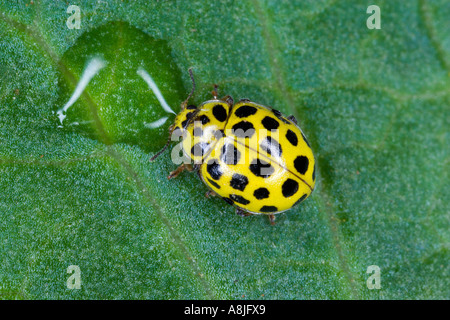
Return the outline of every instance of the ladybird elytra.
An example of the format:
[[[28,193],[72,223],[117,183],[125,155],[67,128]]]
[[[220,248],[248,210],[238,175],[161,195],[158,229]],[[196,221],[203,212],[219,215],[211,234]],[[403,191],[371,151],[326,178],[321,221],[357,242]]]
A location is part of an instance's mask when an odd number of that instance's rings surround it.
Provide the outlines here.
[[[315,188],[315,162],[312,150],[304,134],[293,116],[285,117],[280,111],[243,98],[235,104],[230,96],[217,99],[217,85],[213,92],[213,98],[197,106],[186,104],[195,89],[191,68],[190,73],[193,84],[193,89],[188,97],[181,105],[181,110],[170,127],[170,136],[175,135],[181,139],[183,153],[194,165],[183,164],[169,175],[169,179],[175,177],[184,169],[195,170],[210,190],[207,195],[217,195],[236,208],[236,213],[241,215],[260,214],[268,214],[272,222],[275,214],[285,211],[306,199]]]

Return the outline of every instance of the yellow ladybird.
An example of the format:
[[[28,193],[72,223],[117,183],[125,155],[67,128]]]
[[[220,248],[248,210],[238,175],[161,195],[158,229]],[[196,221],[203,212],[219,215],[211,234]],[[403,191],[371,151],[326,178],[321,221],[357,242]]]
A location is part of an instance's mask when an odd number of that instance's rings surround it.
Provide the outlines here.
[[[246,99],[239,100],[235,105],[230,95],[218,100],[216,87],[212,99],[204,102],[198,106],[187,105],[188,98],[181,106],[181,110],[170,129],[170,136],[181,137],[181,147],[186,158],[191,160],[191,164],[183,164],[169,175],[169,179],[175,177],[185,169],[197,171],[200,177],[210,190],[206,195],[218,195],[228,203],[236,207],[236,211],[239,215],[258,214],[267,214],[273,223],[275,214],[287,210],[306,199],[314,191],[315,181],[315,161],[310,145],[293,116],[285,117],[281,112]]]

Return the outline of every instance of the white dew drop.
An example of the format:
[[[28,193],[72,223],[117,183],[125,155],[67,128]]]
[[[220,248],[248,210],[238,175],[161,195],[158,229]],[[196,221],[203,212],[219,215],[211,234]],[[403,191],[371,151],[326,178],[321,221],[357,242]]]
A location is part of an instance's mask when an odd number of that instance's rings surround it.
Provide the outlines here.
[[[65,113],[77,100],[80,96],[92,78],[97,75],[100,70],[106,66],[106,62],[102,59],[98,57],[93,57],[88,63],[72,95],[69,100],[62,109],[58,110],[57,113],[61,123],[62,124],[66,116]]]

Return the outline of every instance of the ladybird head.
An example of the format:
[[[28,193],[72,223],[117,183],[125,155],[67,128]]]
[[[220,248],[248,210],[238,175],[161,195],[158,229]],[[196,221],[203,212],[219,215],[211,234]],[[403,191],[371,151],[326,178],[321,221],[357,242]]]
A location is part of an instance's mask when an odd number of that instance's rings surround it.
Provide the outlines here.
[[[177,129],[180,128],[178,129],[184,130],[193,119],[197,111],[197,107],[194,105],[189,105],[185,107],[182,106],[182,109],[178,114],[175,119],[171,129],[171,133]]]
[[[152,161],[166,149],[171,141],[175,141],[182,138],[183,142],[183,149],[186,155],[194,161],[201,160],[203,156],[207,151],[208,146],[217,138],[217,134],[223,132],[226,121],[233,105],[233,100],[230,96],[226,96],[221,99],[217,99],[217,85],[214,85],[213,100],[204,101],[200,106],[188,105],[188,102],[194,93],[195,85],[192,69],[188,69],[192,82],[192,89],[186,100],[181,103],[181,110],[177,115],[173,123],[169,128],[169,139],[164,148],[149,160]]]

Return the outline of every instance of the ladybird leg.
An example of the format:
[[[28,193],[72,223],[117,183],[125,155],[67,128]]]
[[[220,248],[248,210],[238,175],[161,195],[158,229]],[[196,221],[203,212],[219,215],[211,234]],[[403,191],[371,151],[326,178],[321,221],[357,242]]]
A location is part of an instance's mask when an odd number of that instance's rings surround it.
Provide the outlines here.
[[[217,193],[213,192],[215,191],[209,190],[205,193],[205,197],[208,198],[212,197],[210,196],[214,197],[217,196]]]
[[[228,95],[224,97],[219,100],[224,101],[230,106],[228,107],[232,107],[234,103],[234,101],[232,97]],[[217,100],[218,98],[218,85],[216,84],[213,85],[214,88],[212,92],[213,97]]]
[[[271,214],[270,213],[269,218],[271,225],[275,225],[275,218],[276,220],[275,215]]]
[[[192,171],[193,171],[193,168],[191,164],[182,164],[175,170],[169,173],[168,179],[171,179],[177,177],[181,172],[185,170]]]
[[[240,208],[236,208],[236,214],[242,217],[244,217],[252,215],[252,214]]]
[[[229,95],[226,96],[222,98],[221,99],[221,100],[226,102],[229,106],[231,108],[233,106],[234,102],[233,98]]]
[[[213,97],[215,98],[213,99],[217,99],[218,95],[218,91],[217,88],[218,90],[218,85],[216,84],[214,84],[213,87],[214,88],[212,92]]]
[[[169,145],[171,141],[171,138],[174,127],[174,125],[170,125],[172,126],[169,126],[169,137],[166,143],[161,150],[156,153],[149,161],[152,162],[166,150]]]
[[[291,115],[286,118],[296,124],[298,124],[298,122],[294,115]]]

